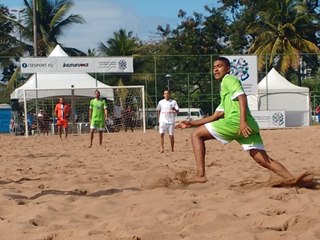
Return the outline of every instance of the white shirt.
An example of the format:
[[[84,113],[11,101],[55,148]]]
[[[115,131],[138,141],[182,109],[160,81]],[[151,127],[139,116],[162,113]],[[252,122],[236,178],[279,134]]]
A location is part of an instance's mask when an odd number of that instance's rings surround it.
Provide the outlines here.
[[[160,100],[157,106],[157,110],[160,111],[159,119],[159,123],[166,123],[173,124],[175,121],[175,117],[176,113],[171,109],[174,108],[175,110],[179,110],[179,107],[176,101],[171,99],[167,100],[165,99],[161,99],[163,100]]]

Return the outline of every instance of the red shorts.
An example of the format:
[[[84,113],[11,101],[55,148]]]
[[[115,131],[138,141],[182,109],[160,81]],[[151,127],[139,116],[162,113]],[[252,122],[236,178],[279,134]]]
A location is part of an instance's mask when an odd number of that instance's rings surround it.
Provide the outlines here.
[[[68,120],[66,119],[58,119],[57,122],[57,126],[63,126],[64,128],[68,128]]]

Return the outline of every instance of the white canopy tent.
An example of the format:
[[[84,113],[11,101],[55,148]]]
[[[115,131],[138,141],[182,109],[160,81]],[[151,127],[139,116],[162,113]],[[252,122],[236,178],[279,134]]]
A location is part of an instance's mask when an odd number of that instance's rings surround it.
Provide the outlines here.
[[[252,95],[248,95],[248,103],[250,110],[268,111],[269,110],[284,110],[286,117],[286,127],[290,127],[309,126],[311,121],[311,114],[310,95],[309,88],[297,86],[291,83],[281,75],[273,68],[260,82],[258,85],[258,96]]]
[[[84,96],[93,97],[94,89],[99,88],[101,93],[101,97],[105,97],[109,99],[113,100],[113,90],[107,87],[111,87],[99,81],[86,73],[36,73],[31,76],[24,85],[14,90],[11,94],[11,99],[17,99],[20,101],[24,101],[24,92],[26,95],[26,100],[37,98],[42,98],[60,96],[66,96],[71,95],[71,90],[75,96]],[[68,57],[65,51],[58,44],[48,57]]]

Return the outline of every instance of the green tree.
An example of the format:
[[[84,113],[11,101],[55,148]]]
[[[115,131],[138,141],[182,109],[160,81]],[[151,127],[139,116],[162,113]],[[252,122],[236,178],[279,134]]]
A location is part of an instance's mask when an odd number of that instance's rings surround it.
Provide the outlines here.
[[[41,56],[47,56],[59,42],[58,40],[66,29],[75,23],[83,23],[84,21],[80,15],[74,14],[68,15],[68,13],[74,5],[71,0],[35,0],[36,6],[37,29],[38,55]],[[14,16],[10,15],[7,11],[1,11],[0,20],[0,25],[5,24],[7,31],[1,31],[0,40],[0,50],[1,55],[7,52],[6,56],[14,56],[18,57],[24,55],[33,55],[34,51],[32,43],[33,43],[33,4],[32,0],[24,0],[24,11],[21,12],[21,18],[17,20]],[[9,95],[14,89],[16,87],[20,85],[19,79],[18,68],[15,68],[14,73],[11,73],[10,79],[4,92],[4,97],[9,97]],[[85,55],[84,53],[74,48],[64,48],[69,55]],[[13,59],[9,59],[8,67],[13,63]],[[2,42],[7,44],[5,49],[1,44]],[[18,36],[15,35],[14,29],[18,30]]]
[[[76,23],[80,24],[85,22],[81,16],[77,14],[72,14],[68,15],[74,5],[73,1],[69,0],[36,0],[36,16],[37,28],[38,56],[44,56],[48,55],[59,42],[59,39],[62,35],[65,30],[69,27]],[[23,38],[30,42],[33,42],[33,0],[24,0],[25,7],[26,11],[22,15],[22,23],[24,23],[24,27],[22,33]]]
[[[320,53],[318,46],[309,39],[315,39],[314,36],[317,31],[310,32],[310,29],[317,30],[319,31],[319,15],[309,11],[308,6],[306,1],[290,0],[270,0],[266,2],[265,8],[258,13],[255,21],[250,24],[247,29],[247,33],[251,35],[253,41],[248,51],[248,53],[258,54],[258,66],[261,71],[267,63],[268,68],[275,66],[284,74],[290,69],[298,69],[300,62],[302,53]],[[266,62],[266,56],[268,56],[268,60]]]
[[[101,41],[98,47],[98,52],[99,52],[101,56],[132,56],[137,46],[137,42],[136,44],[137,39],[133,37],[133,32],[131,31],[127,32],[125,29],[121,29],[117,32],[113,32],[113,38],[109,38],[106,42],[106,44],[102,42]],[[116,77],[112,77],[110,76],[108,84],[113,85],[121,86],[126,85],[130,85],[130,76],[126,75],[117,75]]]
[[[133,32],[131,31],[127,32],[125,29],[121,29],[117,32],[113,32],[113,38],[109,38],[106,42],[106,44],[102,43],[101,41],[98,47],[98,50],[102,56],[130,56],[133,54],[136,47],[136,40],[133,36]]]

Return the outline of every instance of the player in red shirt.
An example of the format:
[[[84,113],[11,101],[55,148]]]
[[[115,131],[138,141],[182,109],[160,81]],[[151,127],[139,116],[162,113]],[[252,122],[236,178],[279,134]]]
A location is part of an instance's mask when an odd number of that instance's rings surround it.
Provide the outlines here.
[[[58,102],[55,107],[55,114],[57,118],[57,123],[59,135],[61,140],[62,140],[62,128],[64,128],[65,132],[65,137],[67,140],[68,132],[68,120],[71,110],[71,109],[70,105],[66,104],[64,98],[62,97],[60,97]]]

